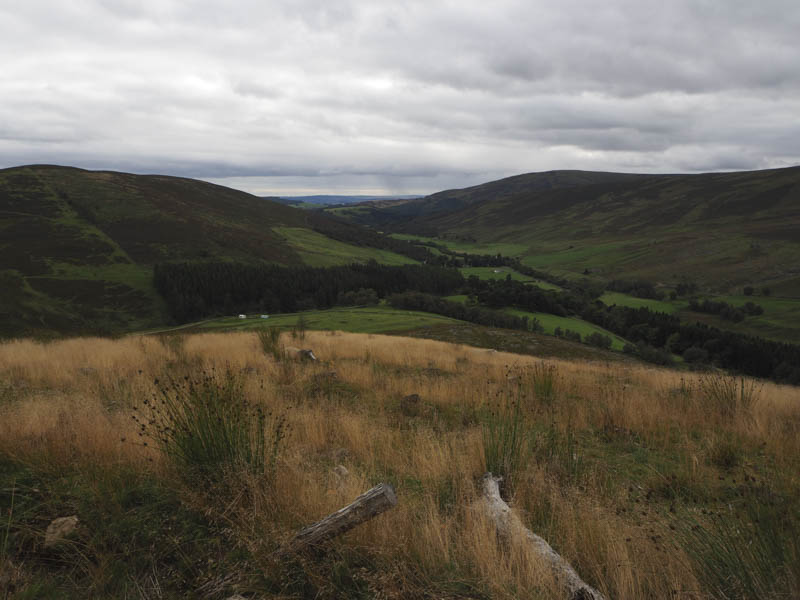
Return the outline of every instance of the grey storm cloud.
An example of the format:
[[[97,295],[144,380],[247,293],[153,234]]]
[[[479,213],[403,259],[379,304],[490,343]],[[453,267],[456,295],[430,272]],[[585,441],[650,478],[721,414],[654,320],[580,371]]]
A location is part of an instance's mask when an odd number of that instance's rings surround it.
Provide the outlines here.
[[[424,1],[270,0],[82,0],[74,2],[0,0],[0,167],[36,162],[192,176],[218,181],[260,193],[358,192],[415,193],[467,185],[520,172],[564,168],[664,172],[687,172],[774,167],[800,163],[800,5],[796,1],[684,0],[572,0]]]

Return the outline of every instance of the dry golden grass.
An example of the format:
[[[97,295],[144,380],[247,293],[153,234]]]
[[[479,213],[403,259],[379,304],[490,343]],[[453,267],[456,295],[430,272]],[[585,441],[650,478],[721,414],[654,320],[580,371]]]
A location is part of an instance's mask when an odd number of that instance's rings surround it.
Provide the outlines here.
[[[511,504],[575,566],[582,576],[615,599],[703,597],[685,553],[673,545],[652,541],[665,525],[657,509],[619,510],[630,503],[629,450],[617,464],[605,463],[604,447],[590,444],[579,449],[589,465],[577,475],[570,473],[572,447],[546,453],[547,435],[607,436],[611,445],[638,444],[649,452],[680,456],[669,466],[699,489],[718,479],[708,456],[719,436],[734,435],[776,465],[795,465],[800,451],[800,389],[764,383],[752,410],[728,420],[711,410],[701,395],[698,375],[641,366],[547,360],[557,372],[555,399],[551,405],[531,392],[530,369],[539,359],[424,340],[373,335],[308,332],[303,343],[285,338],[287,344],[313,348],[320,363],[277,363],[263,354],[254,333],[108,339],[78,339],[44,344],[25,340],[0,344],[0,452],[55,470],[87,464],[131,464],[169,476],[162,456],[140,436],[131,417],[135,407],[158,390],[154,379],[213,369],[233,371],[245,379],[247,400],[287,415],[290,429],[273,481],[250,480],[247,504],[227,506],[225,514],[247,545],[269,563],[269,550],[299,527],[334,511],[382,479],[395,482],[400,500],[398,507],[335,542],[377,558],[386,594],[415,595],[430,584],[458,595],[477,589],[494,597],[558,597],[558,585],[519,539],[506,548],[496,544],[491,524],[475,509],[477,480],[485,470],[480,419],[494,399],[512,397],[524,403],[525,418],[542,452],[528,456]],[[670,475],[653,471],[651,479],[655,488]],[[418,393],[422,400],[409,406],[402,399]],[[345,478],[333,473],[339,463],[350,472]],[[447,585],[448,580],[461,580],[461,587]]]

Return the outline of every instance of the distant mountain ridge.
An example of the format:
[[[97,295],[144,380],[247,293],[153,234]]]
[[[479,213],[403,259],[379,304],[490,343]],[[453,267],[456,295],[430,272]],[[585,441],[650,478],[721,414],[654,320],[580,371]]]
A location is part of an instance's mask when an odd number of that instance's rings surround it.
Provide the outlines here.
[[[291,205],[304,203],[317,204],[322,206],[327,205],[336,205],[378,201],[405,200],[415,199],[423,197],[423,195],[329,195],[324,194],[320,195],[295,196],[265,197],[264,198]]]

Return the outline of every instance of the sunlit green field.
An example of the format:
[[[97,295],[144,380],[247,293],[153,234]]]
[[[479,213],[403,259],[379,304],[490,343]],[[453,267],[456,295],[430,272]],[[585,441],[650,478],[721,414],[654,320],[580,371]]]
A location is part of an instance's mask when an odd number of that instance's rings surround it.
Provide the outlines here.
[[[273,231],[284,237],[288,245],[298,252],[306,264],[319,267],[350,264],[356,262],[364,262],[373,259],[380,263],[388,265],[417,264],[415,260],[389,251],[372,248],[355,246],[334,240],[310,229],[291,227],[274,227]]]
[[[626,343],[624,339],[600,327],[587,322],[581,319],[572,317],[560,317],[546,313],[534,312],[530,312],[512,308],[507,308],[502,311],[521,317],[528,317],[529,320],[537,319],[543,327],[546,334],[553,335],[556,327],[560,327],[563,331],[567,329],[581,334],[582,339],[593,333],[599,333],[610,336],[612,340],[612,348],[616,350],[621,350]],[[444,298],[451,301],[466,303],[468,298],[466,295],[454,295]]]
[[[735,306],[743,306],[747,301],[759,305],[764,309],[763,315],[749,316],[739,323],[733,323],[715,315],[707,315],[691,312],[687,310],[680,315],[682,319],[688,318],[700,320],[714,326],[752,335],[793,343],[800,343],[800,299],[737,295],[716,296],[711,299],[724,301]]]
[[[603,335],[608,335],[612,340],[612,348],[616,350],[622,350],[623,346],[627,343],[624,339],[600,327],[577,318],[556,316],[547,313],[531,312],[509,308],[503,310],[507,313],[522,317],[527,317],[531,320],[535,318],[539,321],[543,328],[545,333],[552,335],[556,327],[560,327],[563,330],[569,329],[580,334],[582,338],[593,333],[599,333]]]
[[[645,307],[653,311],[671,314],[688,305],[687,301],[679,300],[673,302],[668,300],[664,301],[649,299],[638,298],[627,294],[616,292],[606,292],[599,299],[608,306],[614,305],[634,308]]]

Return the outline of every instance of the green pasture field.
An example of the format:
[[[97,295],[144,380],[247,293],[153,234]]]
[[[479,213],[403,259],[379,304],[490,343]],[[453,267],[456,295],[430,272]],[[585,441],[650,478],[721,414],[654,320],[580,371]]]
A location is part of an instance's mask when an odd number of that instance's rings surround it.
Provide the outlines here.
[[[798,344],[800,340],[800,299],[737,295],[711,296],[711,300],[721,300],[738,307],[743,305],[748,301],[761,306],[764,310],[763,315],[749,316],[739,323],[735,323],[723,319],[716,315],[710,315],[683,310],[680,314],[682,320],[689,321],[697,320],[719,328],[770,339]]]
[[[341,216],[344,216],[352,214],[359,214],[371,211],[369,208],[358,206],[344,206],[342,207],[336,207],[330,208],[324,207],[326,212]],[[319,205],[314,205],[318,208],[322,207]]]
[[[688,310],[688,300],[680,299],[673,301],[644,299],[617,292],[606,292],[599,299],[608,306],[615,305],[635,308],[644,307],[657,312],[677,314],[685,324],[699,321],[721,329],[791,343],[800,343],[800,299],[755,295],[751,296],[739,295],[699,295],[700,300],[706,297],[714,301],[723,301],[738,307],[750,301],[764,308],[763,315],[749,316],[737,324],[717,316]]]
[[[358,247],[331,239],[313,230],[293,227],[274,227],[273,231],[285,238],[287,244],[299,253],[305,263],[312,266],[332,266],[350,264],[356,262],[366,262],[373,259],[382,264],[390,265],[419,264],[415,260],[386,250],[364,247]]]
[[[653,311],[671,314],[687,306],[688,302],[681,300],[677,300],[674,302],[666,300],[645,299],[618,292],[605,292],[599,299],[608,306],[614,305],[635,308],[645,307]]]
[[[434,238],[405,234],[391,234],[392,237],[409,241],[417,241],[427,243],[434,243],[444,246],[453,251],[474,254],[500,254],[511,257],[520,256],[527,252],[528,246],[525,244],[516,243],[468,242],[459,241],[448,239]]]
[[[564,268],[568,270],[573,270],[586,268],[590,269],[611,264],[617,264],[621,261],[630,259],[630,250],[625,247],[629,244],[623,242],[614,241],[610,242],[585,244],[577,244],[564,248],[562,244],[560,249],[549,249],[540,253],[533,251],[527,252],[522,260],[523,264],[536,268]]]
[[[562,330],[567,329],[580,333],[583,338],[587,335],[597,332],[612,337],[612,349],[620,351],[627,342],[622,338],[597,326],[577,318],[569,317],[561,317],[546,313],[534,312],[530,312],[512,308],[506,308],[502,311],[521,317],[528,317],[530,321],[535,318],[540,322],[546,334],[553,335],[554,331],[556,327],[561,327]],[[467,295],[455,295],[444,298],[451,301],[466,303],[467,299]]]
[[[259,315],[248,315],[248,319],[240,319],[236,316],[217,319],[199,324],[192,328],[197,331],[218,330],[250,330],[273,326],[287,329],[294,328],[301,316],[307,328],[314,330],[336,330],[357,333],[382,333],[407,330],[436,325],[462,322],[448,317],[417,311],[410,311],[381,306],[369,307],[338,308],[282,314],[270,315],[268,319],[261,319]]]
[[[579,333],[583,338],[593,333],[599,333],[610,336],[612,340],[612,349],[621,350],[627,342],[622,338],[600,327],[574,317],[562,317],[545,313],[525,311],[511,308],[504,309],[504,311],[510,314],[521,317],[528,317],[530,321],[534,318],[538,320],[544,329],[545,333],[552,335],[556,327],[561,327],[562,330],[568,329]]]

